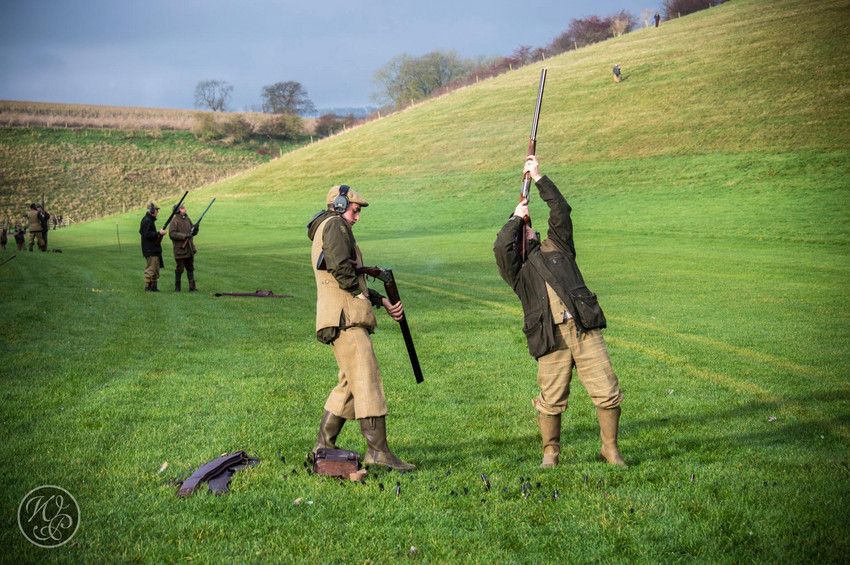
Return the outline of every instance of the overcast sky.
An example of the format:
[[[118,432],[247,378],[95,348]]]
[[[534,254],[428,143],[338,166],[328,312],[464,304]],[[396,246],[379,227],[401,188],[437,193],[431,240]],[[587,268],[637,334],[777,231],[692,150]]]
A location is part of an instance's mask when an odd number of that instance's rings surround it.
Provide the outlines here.
[[[262,86],[291,79],[301,82],[318,108],[370,106],[374,71],[398,54],[420,55],[435,50],[453,50],[465,57],[509,55],[519,45],[543,46],[566,28],[571,18],[610,14],[625,8],[639,18],[643,9],[658,10],[660,0],[505,1],[501,0],[379,0],[351,1],[325,0],[4,0],[0,20],[0,99],[192,109],[194,88],[199,80],[222,79],[234,86],[232,109],[242,110],[259,105]]]

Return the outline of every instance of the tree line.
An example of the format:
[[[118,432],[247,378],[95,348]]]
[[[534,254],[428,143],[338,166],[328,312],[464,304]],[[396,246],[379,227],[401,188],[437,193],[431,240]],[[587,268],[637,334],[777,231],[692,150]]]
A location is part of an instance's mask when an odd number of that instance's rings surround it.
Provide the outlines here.
[[[622,10],[607,17],[593,16],[572,19],[566,29],[545,46],[535,47],[524,45],[517,47],[510,55],[491,58],[465,59],[453,51],[436,51],[417,57],[404,54],[396,56],[375,72],[374,80],[379,90],[372,96],[375,101],[391,109],[399,109],[429,97],[439,95],[482,79],[489,78],[537,61],[628,33],[638,27],[639,21],[632,13]],[[663,0],[660,18],[668,20],[719,4],[724,0]],[[652,10],[643,10],[642,19],[643,26],[649,27],[654,19]]]

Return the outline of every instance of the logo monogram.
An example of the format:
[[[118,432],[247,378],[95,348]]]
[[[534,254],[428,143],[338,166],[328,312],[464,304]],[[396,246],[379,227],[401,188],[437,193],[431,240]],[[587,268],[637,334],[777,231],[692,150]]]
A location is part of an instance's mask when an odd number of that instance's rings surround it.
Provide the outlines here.
[[[74,535],[79,527],[80,519],[79,507],[73,496],[66,490],[60,487],[52,485],[45,485],[33,489],[23,497],[18,509],[18,522],[20,530],[30,542],[40,547],[51,548],[60,546],[68,542]]]

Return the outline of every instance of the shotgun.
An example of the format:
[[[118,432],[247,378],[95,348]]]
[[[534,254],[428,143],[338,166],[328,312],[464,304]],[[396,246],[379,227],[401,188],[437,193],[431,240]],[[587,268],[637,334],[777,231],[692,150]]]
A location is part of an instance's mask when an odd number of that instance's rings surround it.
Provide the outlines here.
[[[540,75],[537,98],[529,141],[526,155],[535,155],[536,151],[537,133],[541,107],[546,77],[547,69],[543,68]],[[523,182],[520,194],[519,201],[530,200],[530,190],[531,178],[527,171],[523,176]],[[527,258],[527,239],[525,227],[524,227],[520,236],[520,253],[523,263]],[[532,225],[530,216],[524,216],[524,225],[530,227]]]
[[[188,194],[189,191],[185,191],[183,195],[176,205],[172,209],[172,211],[162,228],[162,231],[166,229],[177,212]],[[159,240],[161,241],[164,236],[159,234]]]
[[[207,207],[198,219],[193,225],[192,234],[193,236],[197,235],[198,231],[198,227],[202,220],[213,204],[217,198],[213,198]]]
[[[357,274],[364,274],[381,280],[384,284],[388,299],[391,304],[395,304],[400,301],[400,297],[393,273],[391,269],[383,269],[379,267],[361,267],[356,270]],[[399,323],[411,363],[415,378],[417,383],[422,383],[424,379],[407,320],[404,314]]]

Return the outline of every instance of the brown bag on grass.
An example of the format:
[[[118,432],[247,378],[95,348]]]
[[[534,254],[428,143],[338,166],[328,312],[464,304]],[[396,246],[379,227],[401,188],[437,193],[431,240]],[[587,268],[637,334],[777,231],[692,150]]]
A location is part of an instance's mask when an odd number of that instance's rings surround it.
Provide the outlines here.
[[[314,473],[334,477],[348,479],[351,473],[357,472],[360,467],[359,455],[355,452],[346,450],[329,448],[319,448],[315,454],[312,468]]]

